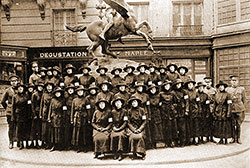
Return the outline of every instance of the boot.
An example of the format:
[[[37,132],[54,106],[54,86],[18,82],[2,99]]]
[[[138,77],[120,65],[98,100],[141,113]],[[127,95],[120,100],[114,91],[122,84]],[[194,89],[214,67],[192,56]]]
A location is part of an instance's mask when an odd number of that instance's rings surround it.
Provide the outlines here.
[[[10,142],[9,145],[9,149],[13,149],[13,142]]]
[[[239,144],[243,144],[242,143],[239,137],[237,139],[237,143]]]
[[[221,138],[219,142],[216,144],[223,144],[223,139]]]
[[[214,141],[213,136],[210,136],[210,142],[216,143],[216,141]]]
[[[29,149],[30,147],[28,141],[26,139],[26,148]]]
[[[227,138],[225,138],[225,144],[228,144]]]
[[[233,139],[229,142],[231,143],[235,143],[235,138],[231,138]]]
[[[50,149],[50,153],[51,152],[55,151],[55,146],[54,146]]]
[[[24,147],[24,145],[22,141],[20,141],[19,148],[19,150],[22,150]]]
[[[34,148],[34,143],[33,140],[29,146],[30,148]]]

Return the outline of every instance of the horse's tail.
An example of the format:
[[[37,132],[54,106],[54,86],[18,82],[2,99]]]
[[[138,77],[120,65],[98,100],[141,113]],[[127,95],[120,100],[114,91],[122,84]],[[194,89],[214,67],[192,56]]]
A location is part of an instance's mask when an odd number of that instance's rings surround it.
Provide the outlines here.
[[[78,25],[74,26],[65,25],[65,27],[69,30],[73,32],[82,32],[86,30],[87,26],[82,25]]]

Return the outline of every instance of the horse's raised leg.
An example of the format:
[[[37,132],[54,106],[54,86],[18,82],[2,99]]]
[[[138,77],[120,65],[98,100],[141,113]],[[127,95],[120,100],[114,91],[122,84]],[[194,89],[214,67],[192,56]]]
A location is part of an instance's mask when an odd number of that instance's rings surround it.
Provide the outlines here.
[[[144,38],[146,41],[148,45],[148,49],[154,52],[155,52],[152,44],[150,40],[149,39],[148,35],[145,33],[139,30],[135,32],[137,33],[136,34]]]
[[[117,56],[111,52],[108,48],[108,41],[106,40],[105,42],[101,44],[102,48],[102,53],[108,55],[112,56],[113,58],[117,58]]]
[[[136,25],[136,30],[138,30],[142,28],[142,26],[146,26],[147,28],[148,33],[152,33],[152,29],[149,23],[147,23],[149,22],[145,20],[141,22],[137,24]]]
[[[88,52],[92,57],[93,55],[93,59],[89,61],[88,65],[89,63],[89,66],[92,62],[97,60],[97,58],[94,52],[99,45],[100,45],[100,41],[93,41],[89,47],[88,48]]]

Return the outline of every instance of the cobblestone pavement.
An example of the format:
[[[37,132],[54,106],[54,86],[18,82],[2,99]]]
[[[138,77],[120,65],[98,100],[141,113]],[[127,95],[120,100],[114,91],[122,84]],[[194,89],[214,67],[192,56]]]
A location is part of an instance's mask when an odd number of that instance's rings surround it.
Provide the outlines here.
[[[132,167],[141,167],[145,168],[152,167],[156,168],[160,167],[169,168],[195,168],[199,167],[206,168],[220,168],[224,167],[229,168],[250,168],[250,121],[242,123],[242,144],[218,145],[214,143],[208,143],[203,145],[180,148],[171,148],[148,150],[146,158],[144,161],[138,160],[133,161],[128,158],[126,158],[120,162],[112,159],[98,160],[93,159],[93,152],[83,153],[77,153],[74,151],[60,151],[50,152],[47,150],[43,150],[29,149],[19,150],[15,148],[11,150],[8,149],[7,130],[7,124],[0,124],[0,130],[1,134],[0,139],[0,168],[39,168],[43,168],[64,167],[68,168],[83,167],[111,167],[109,168],[123,167],[127,168]]]

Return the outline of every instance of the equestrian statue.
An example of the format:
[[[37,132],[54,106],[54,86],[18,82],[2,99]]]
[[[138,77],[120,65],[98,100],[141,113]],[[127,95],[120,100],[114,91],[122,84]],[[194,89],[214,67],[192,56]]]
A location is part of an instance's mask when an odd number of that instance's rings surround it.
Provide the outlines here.
[[[94,52],[100,45],[102,48],[102,54],[112,56],[113,58],[117,58],[117,56],[109,50],[109,43],[108,45],[109,40],[117,40],[123,44],[121,37],[129,35],[137,35],[142,37],[147,41],[148,49],[155,53],[153,46],[150,40],[153,40],[152,35],[152,29],[147,21],[143,21],[139,24],[135,16],[134,10],[123,0],[103,0],[110,6],[105,11],[105,17],[107,18],[107,22],[100,20],[94,21],[87,26],[83,25],[79,25],[73,26],[66,25],[67,29],[73,32],[82,32],[86,30],[87,36],[92,42],[88,48],[88,53],[94,58],[91,62],[94,60],[98,60]],[[145,33],[140,30],[145,25],[148,31]]]

